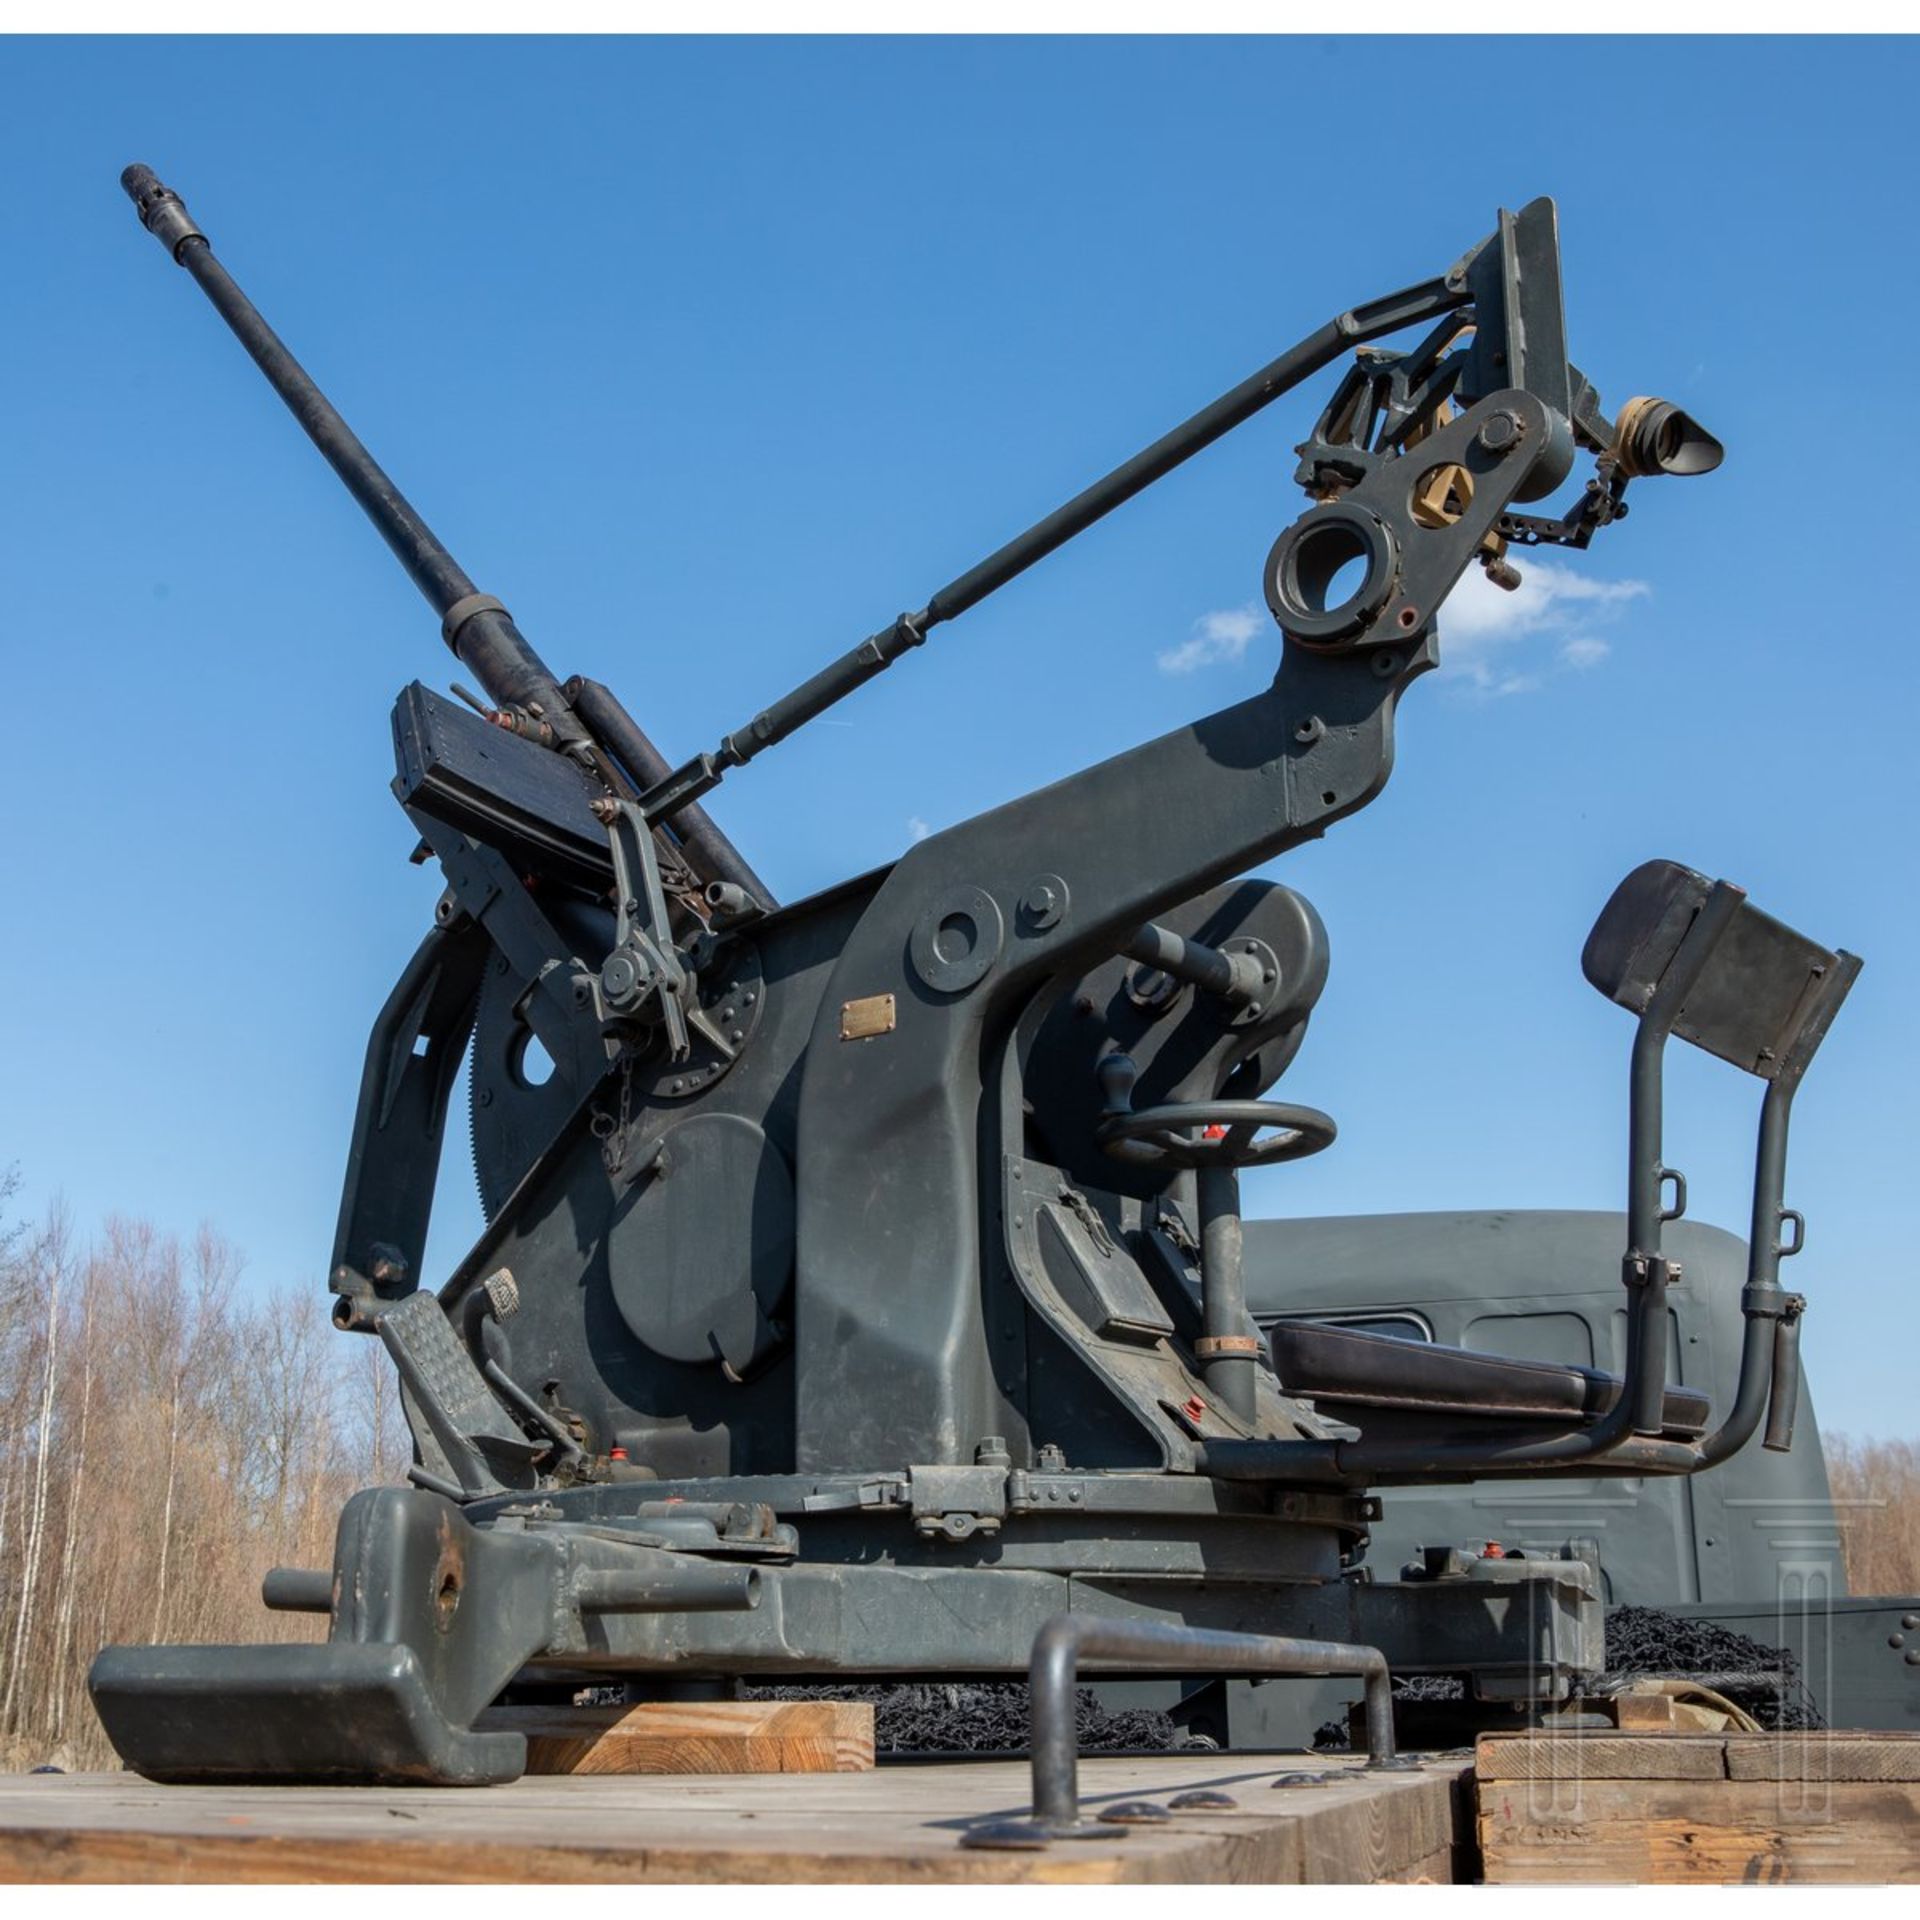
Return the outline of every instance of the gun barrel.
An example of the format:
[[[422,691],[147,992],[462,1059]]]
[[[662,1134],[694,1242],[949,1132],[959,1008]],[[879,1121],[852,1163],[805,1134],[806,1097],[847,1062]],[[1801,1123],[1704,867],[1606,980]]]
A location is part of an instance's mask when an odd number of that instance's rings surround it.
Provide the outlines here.
[[[540,709],[565,747],[589,747],[552,673],[500,604],[481,593],[223,266],[181,199],[144,165],[132,165],[120,179],[145,225],[194,279],[381,534],[442,621],[446,641],[498,705]]]

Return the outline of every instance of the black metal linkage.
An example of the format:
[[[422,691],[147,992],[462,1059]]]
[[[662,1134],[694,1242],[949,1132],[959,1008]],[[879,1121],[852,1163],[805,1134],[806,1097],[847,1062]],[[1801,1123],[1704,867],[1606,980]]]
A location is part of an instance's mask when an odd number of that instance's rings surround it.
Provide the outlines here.
[[[1798,1254],[1804,1244],[1804,1219],[1783,1205],[1791,1106],[1804,1074],[1861,968],[1860,959],[1841,950],[1813,990],[1812,1003],[1763,1098],[1757,1141],[1747,1280],[1742,1296],[1743,1340],[1734,1405],[1720,1427],[1699,1444],[1703,1464],[1712,1465],[1742,1449],[1767,1414],[1766,1449],[1789,1450],[1798,1388],[1799,1321],[1806,1302],[1779,1286],[1780,1260]],[[1783,1243],[1783,1227],[1791,1219],[1796,1233],[1791,1245]]]
[[[668,762],[610,689],[597,681],[577,676],[566,681],[564,691],[593,736],[615,755],[632,777],[637,792],[650,788],[669,775]],[[676,813],[672,823],[693,867],[710,882],[741,888],[762,908],[770,911],[779,904],[776,896],[730,838],[697,802],[690,802]]]
[[[725,736],[715,752],[698,755],[647,791],[641,803],[650,820],[663,820],[714,789],[730,768],[744,765],[874,677],[926,638],[933,627],[960,615],[1323,368],[1351,347],[1466,306],[1471,299],[1462,267],[1339,315],[935,593],[920,612],[901,616],[755,716],[747,726]]]

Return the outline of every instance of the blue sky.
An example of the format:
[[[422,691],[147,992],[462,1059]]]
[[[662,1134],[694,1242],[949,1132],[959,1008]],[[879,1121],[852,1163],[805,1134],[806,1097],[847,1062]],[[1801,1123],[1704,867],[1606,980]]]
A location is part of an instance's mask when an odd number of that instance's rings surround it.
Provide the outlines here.
[[[1579,979],[1580,941],[1618,876],[1659,854],[1741,881],[1764,907],[1869,964],[1801,1099],[1789,1200],[1807,1213],[1808,1370],[1830,1428],[1912,1435],[1911,1322],[1916,1068],[1911,473],[1913,42],[1477,41],[5,41],[0,582],[8,693],[0,1157],[88,1224],[117,1208],[183,1231],[209,1218],[246,1249],[256,1281],[322,1280],[366,1026],[436,897],[389,793],[388,703],[406,679],[449,677],[434,619],[200,297],[140,231],[115,179],[136,158],[181,190],[227,262],[448,543],[558,668],[608,679],[672,754],[699,748],[1341,307],[1441,269],[1490,227],[1496,206],[1559,196],[1573,354],[1611,402],[1645,391],[1682,399],[1729,444],[1720,475],[1636,489],[1634,515],[1588,555],[1540,565],[1518,599],[1461,598],[1441,623],[1448,669],[1409,694],[1395,779],[1375,806],[1275,869],[1318,903],[1334,940],[1331,984],[1285,1094],[1337,1113],[1334,1151],[1248,1181],[1249,1212],[1619,1203],[1629,1022]],[[1283,404],[959,623],[822,724],[727,783],[714,810],[786,898],[878,863],[936,829],[1256,689],[1277,658],[1257,583],[1269,542],[1300,510],[1291,461],[1320,387]],[[1744,1226],[1756,1084],[1696,1055],[1673,1068],[1669,1157],[1689,1172],[1695,1216]],[[431,1259],[454,1260],[477,1221],[454,1136]]]

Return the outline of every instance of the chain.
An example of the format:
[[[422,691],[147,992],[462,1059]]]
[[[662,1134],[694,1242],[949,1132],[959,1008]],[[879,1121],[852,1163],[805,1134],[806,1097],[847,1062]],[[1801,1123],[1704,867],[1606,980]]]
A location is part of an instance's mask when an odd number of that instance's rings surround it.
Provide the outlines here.
[[[634,1049],[626,1048],[622,1055],[617,1119],[596,1106],[592,1114],[591,1131],[602,1143],[602,1160],[610,1175],[617,1175],[625,1161],[631,1116]]]

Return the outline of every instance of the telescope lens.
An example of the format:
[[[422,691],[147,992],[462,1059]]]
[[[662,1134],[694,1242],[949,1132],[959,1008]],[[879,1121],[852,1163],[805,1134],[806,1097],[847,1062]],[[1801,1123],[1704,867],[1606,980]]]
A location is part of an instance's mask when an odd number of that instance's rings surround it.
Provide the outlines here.
[[[1724,446],[1674,404],[1646,396],[1630,400],[1620,413],[1614,451],[1622,471],[1630,477],[1658,474],[1689,476],[1714,471],[1724,460]]]

